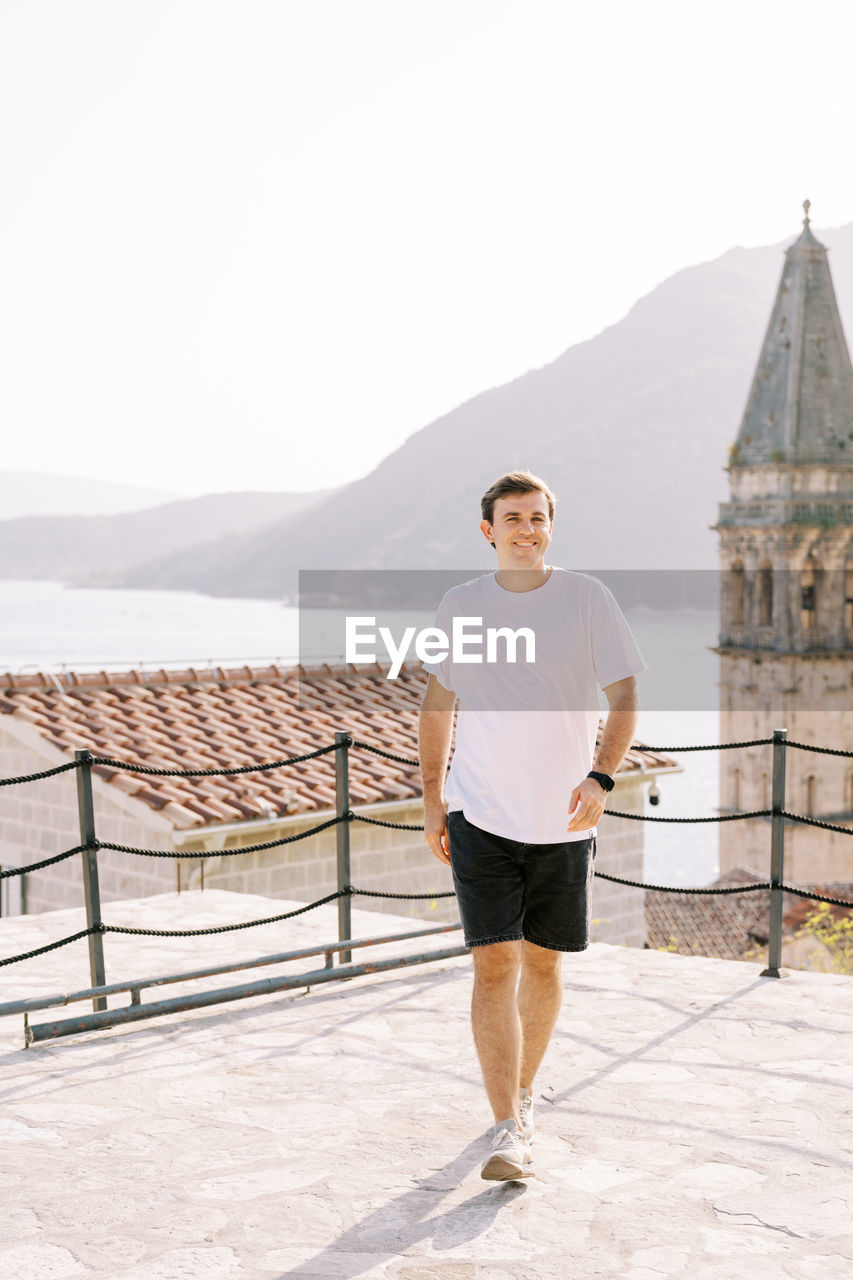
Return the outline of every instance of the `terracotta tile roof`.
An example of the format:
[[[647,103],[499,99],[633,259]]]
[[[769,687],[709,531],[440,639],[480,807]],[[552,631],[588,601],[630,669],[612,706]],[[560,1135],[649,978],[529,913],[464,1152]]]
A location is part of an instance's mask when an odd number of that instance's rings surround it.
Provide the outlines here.
[[[411,759],[417,756],[417,717],[427,678],[418,663],[405,666],[397,680],[386,680],[386,668],[377,664],[366,667],[251,667],[87,673],[0,675],[0,712],[28,721],[53,745],[69,756],[75,748],[88,747],[94,754],[166,768],[210,768],[270,761],[310,752],[333,741],[335,729],[347,730],[355,737]],[[149,805],[178,828],[305,813],[334,807],[334,754],[291,767],[229,778],[175,778],[141,777],[100,765],[95,771],[113,786]],[[416,799],[421,795],[419,770],[353,749],[349,766],[352,805]],[[619,772],[629,774],[643,769],[675,767],[673,761],[634,745]]]
[[[656,949],[671,950],[681,954],[710,956],[728,959],[742,959],[747,953],[767,944],[769,937],[769,891],[758,891],[736,895],[710,896],[675,893],[647,892],[645,906],[648,946]],[[789,894],[783,894],[783,936],[792,936],[817,906],[816,902]],[[767,878],[738,867],[716,880],[710,888],[755,883]],[[830,885],[802,885],[802,889],[830,896],[853,900],[853,885],[845,883]],[[832,907],[833,914],[837,919],[849,914],[845,909]]]

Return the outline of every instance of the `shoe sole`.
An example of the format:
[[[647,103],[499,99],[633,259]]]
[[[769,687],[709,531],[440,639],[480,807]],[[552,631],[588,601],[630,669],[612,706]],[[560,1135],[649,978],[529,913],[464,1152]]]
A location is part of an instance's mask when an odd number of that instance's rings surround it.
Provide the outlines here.
[[[536,1176],[531,1160],[520,1169],[516,1164],[506,1160],[502,1156],[496,1155],[489,1160],[481,1169],[481,1179],[499,1181],[524,1179]]]

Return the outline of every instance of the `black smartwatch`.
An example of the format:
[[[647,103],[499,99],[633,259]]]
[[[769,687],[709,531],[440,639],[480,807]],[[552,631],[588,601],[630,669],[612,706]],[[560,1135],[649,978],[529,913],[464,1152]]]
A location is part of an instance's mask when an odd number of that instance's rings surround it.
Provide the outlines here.
[[[610,775],[600,772],[590,771],[586,776],[595,780],[599,783],[606,792],[612,791],[615,785],[614,779]]]

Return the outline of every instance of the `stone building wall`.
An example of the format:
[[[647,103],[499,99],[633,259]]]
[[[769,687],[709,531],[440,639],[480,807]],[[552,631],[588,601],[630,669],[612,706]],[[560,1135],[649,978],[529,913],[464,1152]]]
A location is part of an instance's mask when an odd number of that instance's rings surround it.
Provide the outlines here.
[[[309,838],[270,850],[229,856],[227,850],[297,834],[329,818],[327,812],[271,825],[262,832],[227,835],[222,852],[209,849],[204,858],[204,887],[265,895],[269,897],[311,901],[337,891],[336,828],[332,827]],[[407,893],[440,892],[453,889],[449,871],[441,866],[426,847],[421,832],[408,832],[378,827],[354,821],[350,826],[351,883],[357,888]],[[445,920],[456,919],[455,900],[440,900],[423,902],[391,901],[364,896],[357,899],[358,908]],[[371,816],[401,823],[423,823],[422,803],[371,810]],[[187,847],[193,847],[198,842],[190,840]]]
[[[780,664],[766,658],[758,665],[745,656],[741,665],[729,660],[730,682],[721,715],[721,740],[738,741],[771,736],[773,728],[786,728],[789,740],[853,750],[853,713],[825,706],[833,696],[833,682],[842,669],[830,659],[815,659],[803,664],[816,688],[801,704],[773,711],[735,709],[744,702],[743,684],[750,679],[757,697],[779,702]],[[853,760],[788,748],[786,752],[786,810],[849,826],[853,817]],[[785,878],[791,883],[847,883],[853,880],[853,837],[790,822],[785,829]],[[721,770],[721,807],[724,812],[769,808],[771,804],[772,748],[768,746],[727,751],[725,765]],[[720,835],[720,873],[741,867],[768,879],[770,870],[770,819],[758,819],[723,824]],[[816,687],[826,677],[824,694]]]
[[[5,869],[35,862],[80,844],[77,798],[76,771],[69,772],[35,782],[3,788],[0,792],[0,865]],[[103,850],[99,854],[99,883],[102,902],[172,891],[176,888],[176,871],[172,861],[132,856]],[[143,807],[112,795],[97,778],[93,779],[97,833],[100,839],[137,847],[171,849],[171,833],[164,823],[159,829],[153,812],[149,822],[133,814]],[[82,855],[76,856],[24,877],[24,908],[28,914],[79,905],[83,900]],[[57,751],[47,757],[3,728],[0,732],[0,777],[18,776],[44,770],[62,761]]]
[[[643,947],[647,938],[644,907],[644,891],[615,884],[596,877],[593,890],[591,940],[627,946]],[[626,879],[643,881],[643,822],[607,816],[606,812],[599,825],[596,862],[597,870]],[[626,812],[642,812],[647,782],[629,776],[619,779],[607,802],[610,808]]]

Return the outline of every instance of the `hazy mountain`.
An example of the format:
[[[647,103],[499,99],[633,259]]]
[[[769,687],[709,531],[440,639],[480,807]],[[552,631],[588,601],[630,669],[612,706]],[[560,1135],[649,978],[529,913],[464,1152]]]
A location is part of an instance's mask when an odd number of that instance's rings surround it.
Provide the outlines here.
[[[0,471],[0,520],[39,515],[107,515],[122,512],[140,510],[180,498],[177,493],[103,481],[48,473],[13,471]]]
[[[367,476],[316,501],[309,513],[271,514],[265,524],[257,495],[249,495],[258,519],[243,529],[197,520],[191,534],[159,546],[153,537],[135,541],[132,555],[119,546],[110,548],[109,581],[126,585],[194,589],[220,595],[276,597],[293,592],[298,568],[491,568],[494,556],[478,532],[480,494],[500,472],[521,465],[543,474],[560,498],[552,559],[568,568],[716,568],[716,536],[710,529],[727,488],[723,467],[738,429],[783,263],[783,251],[796,235],[772,248],[734,249],[713,261],[680,271],[638,302],[624,319],[545,366],[471,399],[416,433]],[[853,315],[853,225],[817,235],[828,246],[842,317]]]
[[[477,532],[480,493],[503,470],[523,465],[544,475],[560,499],[552,558],[565,566],[585,568],[716,567],[716,535],[710,530],[727,487],[723,468],[738,428],[783,263],[782,251],[796,236],[773,248],[733,249],[714,261],[680,271],[638,302],[624,319],[587,342],[572,347],[552,363],[475,397],[416,433],[367,476],[315,506],[308,521],[295,517],[216,549],[137,568],[123,580],[138,585],[193,587],[218,594],[277,595],[291,589],[297,568],[491,567],[493,554]],[[828,247],[842,315],[853,315],[853,226],[818,234]]]
[[[48,578],[84,584],[112,585],[123,582],[129,567],[140,561],[171,553],[177,549],[202,546],[218,538],[244,535],[276,522],[327,496],[328,490],[305,493],[234,493],[216,494],[170,503],[142,511],[107,516],[26,517],[0,522],[0,578]]]

